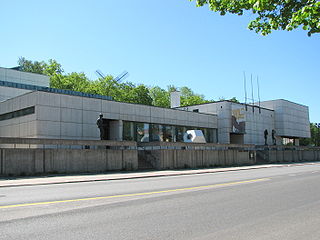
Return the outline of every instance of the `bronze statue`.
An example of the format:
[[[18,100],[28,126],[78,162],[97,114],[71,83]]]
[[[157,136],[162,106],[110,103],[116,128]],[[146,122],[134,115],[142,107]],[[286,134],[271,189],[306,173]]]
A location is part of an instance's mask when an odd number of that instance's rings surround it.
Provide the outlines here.
[[[273,145],[276,145],[276,137],[275,136],[276,132],[273,128],[272,133],[272,137]]]
[[[267,145],[267,144],[268,130],[266,129],[265,128],[264,133],[265,145]]]
[[[105,127],[103,121],[103,115],[104,114],[100,113],[99,118],[98,118],[96,123],[100,131],[100,138],[101,140],[105,140]]]

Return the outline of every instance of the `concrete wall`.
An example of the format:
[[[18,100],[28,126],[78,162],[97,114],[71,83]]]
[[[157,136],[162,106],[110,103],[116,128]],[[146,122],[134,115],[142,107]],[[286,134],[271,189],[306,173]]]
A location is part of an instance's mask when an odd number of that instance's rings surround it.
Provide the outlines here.
[[[0,137],[25,137],[23,138],[31,137],[35,137],[37,134],[37,125],[36,121],[37,119],[36,114],[32,114],[23,116],[11,119],[0,121]],[[37,98],[33,97],[30,97],[32,93],[27,93],[27,94],[19,96],[16,98],[9,99],[5,101],[0,103],[0,115],[3,114],[34,106],[37,104]],[[35,110],[37,114],[37,109],[35,109]]]
[[[49,77],[45,75],[32,73],[26,72],[5,68],[0,67],[0,80],[3,81],[18,83],[33,85],[48,87],[49,87],[50,78]]]
[[[284,137],[301,137],[310,138],[310,130],[309,111],[308,107],[300,104],[295,103],[285,100],[280,99],[276,100],[261,102],[261,106],[262,106],[275,110],[275,127],[278,135]]]
[[[138,168],[137,150],[86,149],[0,149],[0,172],[1,172],[0,176],[21,175],[32,175],[50,173],[94,173],[118,170],[134,170]]]
[[[292,148],[282,147],[259,147],[257,148],[252,145],[237,145],[217,144],[171,143],[160,142],[156,143],[138,143],[145,150],[139,150],[139,156],[151,164],[154,168],[159,170],[163,169],[196,168],[219,167],[250,165],[266,163],[302,162],[316,161],[320,161],[320,148],[314,148],[296,147]]]
[[[245,113],[246,134],[244,136],[244,143],[246,144],[250,144],[263,145],[264,143],[264,130],[266,129],[268,130],[268,134],[267,143],[271,145],[272,145],[272,130],[275,129],[274,115],[275,115],[274,111],[262,108],[261,107],[259,111],[259,107],[247,106],[247,110]]]
[[[23,89],[14,88],[2,86],[0,86],[0,102],[2,102],[8,99],[16,97],[22,95],[26,93],[31,92],[31,90],[27,90]]]
[[[198,168],[213,167],[237,166],[242,165],[251,165],[256,163],[254,151],[249,149],[253,149],[253,145],[241,145],[241,147],[237,147],[236,145],[208,144],[180,143],[173,143],[159,142],[157,143],[142,143],[138,145],[145,150],[139,150],[139,155],[151,164],[154,168],[159,170],[164,169]]]
[[[258,107],[247,106],[247,109],[244,104],[240,104],[227,101],[220,101],[220,102],[184,107],[179,108],[191,111],[198,109],[200,112],[213,114],[217,114],[218,118],[218,142],[222,144],[227,144],[231,142],[230,135],[232,131],[232,109],[235,107],[246,109],[246,110],[242,111],[244,113],[245,129],[245,134],[240,136],[243,137],[243,144],[264,144],[264,130],[268,129],[269,134],[268,139],[268,143],[272,145],[271,132],[275,127],[274,116],[274,111],[272,110],[261,108],[260,112]]]
[[[0,176],[31,175],[53,173],[94,173],[119,170],[136,170],[138,167],[138,154],[135,142],[94,141],[58,140],[44,139],[0,138]],[[39,148],[30,148],[30,145],[37,145]],[[11,145],[11,147],[3,148],[4,144]],[[84,146],[91,148],[86,150]],[[24,148],[19,147],[24,145]]]

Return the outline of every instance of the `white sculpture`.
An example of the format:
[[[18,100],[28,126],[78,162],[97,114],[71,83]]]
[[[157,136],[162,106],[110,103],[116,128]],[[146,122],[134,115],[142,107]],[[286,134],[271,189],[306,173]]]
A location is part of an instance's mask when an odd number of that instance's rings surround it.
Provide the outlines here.
[[[201,130],[188,130],[184,135],[183,140],[184,138],[184,142],[188,142],[201,143],[206,143],[205,137],[204,136]]]

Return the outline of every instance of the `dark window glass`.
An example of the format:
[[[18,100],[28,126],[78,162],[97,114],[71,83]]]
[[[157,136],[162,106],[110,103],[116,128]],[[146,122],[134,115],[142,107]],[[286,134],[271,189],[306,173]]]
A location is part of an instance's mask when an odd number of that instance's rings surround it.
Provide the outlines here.
[[[174,127],[172,126],[167,125],[163,125],[162,128],[162,141],[167,142],[173,142],[174,140],[173,135],[174,137]]]
[[[35,112],[35,107],[33,106],[31,107],[30,107],[19,110],[16,111],[3,114],[0,115],[0,121],[7,120],[14,118],[15,118],[27,115],[34,114]]]
[[[163,132],[162,134],[162,125],[156,124],[150,124],[149,138],[150,142],[157,141],[162,141],[163,137],[162,139]]]
[[[123,140],[129,141],[133,141],[134,139],[134,123],[132,122],[123,121]]]

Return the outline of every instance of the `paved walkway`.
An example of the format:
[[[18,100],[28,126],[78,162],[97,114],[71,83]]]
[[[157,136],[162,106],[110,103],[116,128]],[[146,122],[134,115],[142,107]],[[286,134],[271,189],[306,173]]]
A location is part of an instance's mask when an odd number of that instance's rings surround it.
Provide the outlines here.
[[[59,175],[51,176],[40,176],[34,177],[14,178],[0,178],[0,187],[14,187],[19,186],[42,185],[54,184],[71,183],[83,182],[104,181],[112,180],[133,179],[138,178],[161,177],[170,176],[199,174],[212,173],[236,171],[265,168],[283,167],[305,165],[320,165],[320,162],[313,162],[309,163],[301,163],[281,164],[277,164],[257,165],[251,166],[233,167],[217,168],[189,170],[171,170],[153,171],[131,172],[122,172],[102,174],[78,175],[67,175],[63,176]]]

